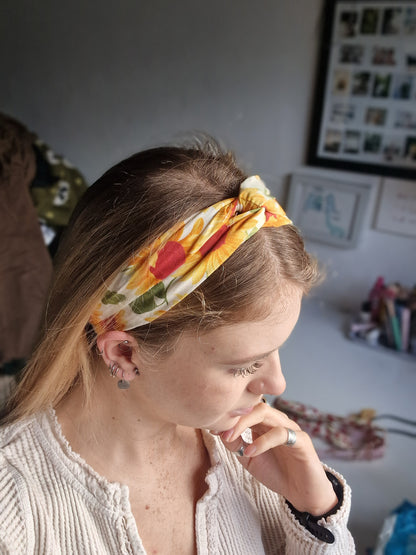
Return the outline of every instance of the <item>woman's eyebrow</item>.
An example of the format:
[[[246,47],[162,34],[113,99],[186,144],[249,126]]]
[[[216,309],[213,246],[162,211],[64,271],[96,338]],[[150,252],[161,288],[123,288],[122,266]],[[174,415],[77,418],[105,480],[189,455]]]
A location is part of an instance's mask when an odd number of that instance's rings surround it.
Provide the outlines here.
[[[280,347],[276,347],[276,348],[269,351],[265,353],[254,355],[248,358],[232,361],[227,362],[223,362],[222,364],[227,365],[237,365],[246,364],[246,363],[265,358],[277,350]]]

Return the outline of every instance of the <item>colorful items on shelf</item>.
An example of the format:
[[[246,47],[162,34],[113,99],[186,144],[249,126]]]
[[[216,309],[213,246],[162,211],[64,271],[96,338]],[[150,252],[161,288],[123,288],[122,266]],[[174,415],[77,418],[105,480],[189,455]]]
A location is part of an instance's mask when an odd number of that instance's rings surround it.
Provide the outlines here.
[[[379,345],[405,353],[416,355],[416,285],[411,289],[403,287],[400,283],[386,284],[383,277],[378,277],[371,290],[367,299],[362,303],[359,319],[350,325],[350,338],[355,339],[364,339],[371,347]]]

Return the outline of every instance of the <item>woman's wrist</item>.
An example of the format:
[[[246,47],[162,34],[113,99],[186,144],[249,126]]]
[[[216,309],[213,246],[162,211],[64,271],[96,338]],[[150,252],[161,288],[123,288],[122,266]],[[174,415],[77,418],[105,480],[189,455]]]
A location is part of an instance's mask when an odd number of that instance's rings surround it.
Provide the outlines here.
[[[322,488],[319,502],[315,505],[310,507],[305,507],[302,511],[310,513],[313,517],[320,518],[325,514],[331,513],[335,510],[339,503],[339,499],[332,482],[327,473],[325,471],[326,477],[325,484],[325,488]]]
[[[334,475],[328,471],[326,471],[326,475],[332,486],[334,492],[337,498],[337,503],[328,511],[318,516],[305,512],[298,511],[290,502],[286,500],[286,503],[294,516],[313,536],[327,543],[334,543],[335,539],[333,535],[329,530],[318,524],[321,519],[325,519],[330,516],[336,513],[342,505],[344,496],[343,491],[343,487],[339,480]]]

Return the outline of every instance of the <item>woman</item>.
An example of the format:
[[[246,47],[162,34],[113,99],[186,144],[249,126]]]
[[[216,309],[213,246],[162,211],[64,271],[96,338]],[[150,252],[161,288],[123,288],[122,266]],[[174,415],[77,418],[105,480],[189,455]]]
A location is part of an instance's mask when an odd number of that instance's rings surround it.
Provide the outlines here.
[[[280,395],[286,387],[279,360],[279,348],[287,340],[298,318],[302,297],[317,280],[318,273],[294,227],[258,177],[246,177],[229,154],[209,145],[184,148],[168,147],[143,151],[112,168],[87,191],[76,211],[58,257],[55,279],[49,299],[44,335],[15,392],[0,437],[0,544],[2,553],[127,553],[168,554],[354,553],[354,545],[346,526],[350,504],[350,491],[342,477],[322,466],[308,436],[283,414],[262,402],[264,394]]]

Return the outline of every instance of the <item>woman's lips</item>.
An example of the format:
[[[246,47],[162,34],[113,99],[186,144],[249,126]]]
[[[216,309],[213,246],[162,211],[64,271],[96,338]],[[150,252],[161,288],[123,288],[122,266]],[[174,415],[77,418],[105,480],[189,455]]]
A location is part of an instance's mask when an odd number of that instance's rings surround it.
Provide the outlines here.
[[[231,416],[234,417],[245,415],[251,413],[254,407],[252,406],[250,406],[250,407],[238,409],[231,412],[230,413]]]

